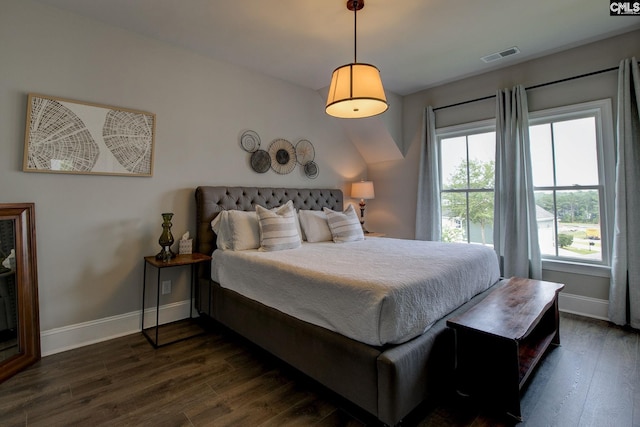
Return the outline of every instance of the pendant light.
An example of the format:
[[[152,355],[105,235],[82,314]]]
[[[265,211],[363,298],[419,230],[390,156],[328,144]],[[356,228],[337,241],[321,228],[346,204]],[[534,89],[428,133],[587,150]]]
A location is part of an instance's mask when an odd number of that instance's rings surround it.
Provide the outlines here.
[[[357,11],[364,7],[364,0],[347,0],[347,8],[354,12],[354,62],[340,67],[334,70],[331,81],[326,107],[326,113],[332,116],[340,118],[363,118],[377,115],[386,111],[388,106],[378,68],[370,64],[357,63]]]

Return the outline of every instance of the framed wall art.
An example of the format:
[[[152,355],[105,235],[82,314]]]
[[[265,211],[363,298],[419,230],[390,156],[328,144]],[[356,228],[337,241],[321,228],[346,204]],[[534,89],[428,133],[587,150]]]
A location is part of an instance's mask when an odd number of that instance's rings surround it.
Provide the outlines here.
[[[29,93],[27,109],[23,171],[32,172],[141,176],[153,176],[153,156],[155,137],[155,114],[146,112],[83,102]]]

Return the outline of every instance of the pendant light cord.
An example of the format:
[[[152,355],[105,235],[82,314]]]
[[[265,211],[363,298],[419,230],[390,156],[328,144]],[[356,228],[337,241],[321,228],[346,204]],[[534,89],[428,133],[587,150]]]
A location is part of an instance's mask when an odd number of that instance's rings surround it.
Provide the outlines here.
[[[353,2],[354,12],[354,63],[357,63],[357,16],[358,4],[358,0],[354,0]]]

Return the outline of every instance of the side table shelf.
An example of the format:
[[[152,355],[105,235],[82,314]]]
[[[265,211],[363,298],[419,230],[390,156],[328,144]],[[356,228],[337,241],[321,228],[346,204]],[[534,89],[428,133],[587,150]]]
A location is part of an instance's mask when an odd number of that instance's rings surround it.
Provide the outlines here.
[[[180,341],[202,334],[205,331],[198,325],[186,326],[186,333],[180,333],[169,341],[161,343],[159,341],[160,330],[172,324],[185,321],[185,319],[165,324],[160,324],[160,299],[161,273],[163,269],[167,268],[185,266],[190,266],[190,305],[189,316],[186,320],[193,323],[193,300],[195,285],[196,274],[195,270],[198,263],[210,261],[211,257],[207,255],[196,253],[191,254],[179,255],[168,261],[157,260],[154,256],[148,256],[144,258],[143,293],[142,298],[142,324],[141,328],[144,335],[154,348],[157,348]],[[145,318],[146,310],[145,306],[146,298],[147,270],[149,266],[156,268],[157,272],[156,300],[155,313],[155,324],[152,326],[145,326]]]

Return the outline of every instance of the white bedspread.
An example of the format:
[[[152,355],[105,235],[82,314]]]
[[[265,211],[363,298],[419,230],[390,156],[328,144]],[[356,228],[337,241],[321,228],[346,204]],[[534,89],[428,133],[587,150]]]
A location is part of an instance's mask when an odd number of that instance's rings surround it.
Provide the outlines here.
[[[383,238],[368,238],[363,241],[336,244],[332,242],[304,243],[301,248],[274,252],[214,250],[212,264],[212,279],[221,285],[287,314],[371,345],[404,342],[423,333],[436,321],[490,286],[499,279],[499,271],[496,254],[491,248],[478,245],[431,242]]]

